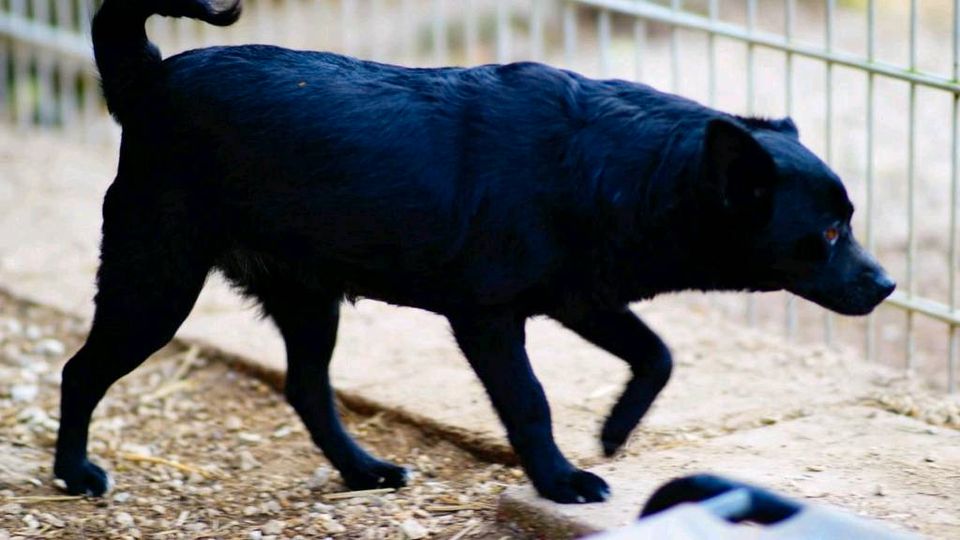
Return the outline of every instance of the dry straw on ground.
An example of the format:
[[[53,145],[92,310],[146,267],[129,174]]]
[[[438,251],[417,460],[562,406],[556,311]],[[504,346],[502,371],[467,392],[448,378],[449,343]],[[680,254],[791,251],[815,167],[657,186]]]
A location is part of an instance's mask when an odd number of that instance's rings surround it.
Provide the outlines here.
[[[522,475],[505,466],[480,462],[465,452],[382,415],[366,417],[346,412],[347,427],[374,453],[416,469],[410,488],[348,492],[314,447],[293,412],[271,388],[221,364],[207,361],[202,350],[170,347],[114,387],[98,409],[92,427],[91,456],[111,471],[117,487],[104,499],[64,496],[51,477],[50,467],[57,424],[59,370],[71,351],[78,347],[86,328],[41,308],[25,306],[0,295],[0,539],[29,538],[354,538],[452,538],[463,539],[512,537],[514,533],[495,522],[495,498],[505,486],[522,481]]]

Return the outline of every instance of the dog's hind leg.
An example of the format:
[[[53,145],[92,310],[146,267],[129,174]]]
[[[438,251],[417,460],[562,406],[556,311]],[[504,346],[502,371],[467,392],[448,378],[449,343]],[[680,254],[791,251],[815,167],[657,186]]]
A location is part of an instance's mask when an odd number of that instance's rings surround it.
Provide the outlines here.
[[[358,445],[343,428],[336,409],[334,392],[330,383],[329,366],[335,344],[339,320],[340,294],[321,293],[306,287],[300,286],[282,275],[249,287],[251,292],[260,299],[267,314],[274,320],[284,339],[287,351],[288,367],[285,388],[287,399],[303,421],[313,439],[331,463],[341,474],[346,485],[353,490],[405,486],[409,472],[404,468],[375,458]]]
[[[457,342],[482,382],[506,430],[511,444],[528,476],[540,494],[556,502],[567,503],[599,502],[609,497],[609,488],[603,479],[589,472],[577,469],[562,455],[553,438],[550,410],[545,394],[530,365],[525,349],[524,318],[508,313],[459,315],[449,317]]]
[[[104,470],[87,459],[88,428],[92,412],[109,387],[116,381],[133,370],[154,352],[169,342],[192,308],[205,280],[209,267],[206,249],[198,244],[195,233],[176,205],[162,209],[153,197],[122,187],[119,179],[110,189],[104,202],[104,220],[95,314],[92,327],[85,343],[63,368],[61,390],[61,413],[54,468],[55,476],[64,480],[68,493],[101,495],[109,488],[109,479]]]
[[[549,314],[554,318],[590,342],[627,362],[632,371],[632,377],[604,424],[601,433],[601,441],[605,455],[611,456],[622,446],[668,381],[672,370],[672,360],[669,350],[662,340],[626,306],[619,310],[602,309],[569,311]]]

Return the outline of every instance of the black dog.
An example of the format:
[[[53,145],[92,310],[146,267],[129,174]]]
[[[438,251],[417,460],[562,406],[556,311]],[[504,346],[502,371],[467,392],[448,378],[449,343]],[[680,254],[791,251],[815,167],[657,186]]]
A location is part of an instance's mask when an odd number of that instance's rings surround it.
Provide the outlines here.
[[[352,489],[405,485],[405,469],[368,455],[344,432],[336,414],[328,373],[342,299],[364,297],[431,310],[447,317],[460,347],[485,386],[527,474],[542,495],[558,502],[601,501],[610,493],[604,480],[571,465],[553,442],[549,407],[524,351],[524,323],[529,316],[547,315],[629,363],[634,375],[602,429],[603,450],[610,456],[622,445],[669,378],[672,363],[667,347],[626,306],[669,290],[789,290],[842,314],[866,314],[891,292],[895,284],[852,238],[849,222],[853,209],[837,176],[799,142],[794,123],[731,116],[633,82],[593,80],[538,64],[489,65],[470,69],[407,69],[334,55],[261,46],[223,47],[190,51],[163,61],[144,33],[144,22],[151,14],[192,17],[221,26],[237,20],[239,5],[219,10],[205,0],[106,0],[93,23],[94,48],[108,106],[124,129],[117,177],[106,195],[96,315],[87,342],[63,369],[61,424],[54,471],[72,493],[104,493],[108,475],[86,458],[89,415],[109,386],[170,340],[190,311],[211,269],[218,269],[261,304],[285,338],[289,362],[286,394],[315,440]]]

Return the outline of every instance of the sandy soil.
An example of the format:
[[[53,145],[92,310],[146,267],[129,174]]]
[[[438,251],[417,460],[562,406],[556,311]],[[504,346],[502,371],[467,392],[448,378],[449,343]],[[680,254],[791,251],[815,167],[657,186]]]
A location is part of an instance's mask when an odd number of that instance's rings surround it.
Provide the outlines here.
[[[218,362],[210,362],[203,351],[172,344],[111,390],[94,415],[91,450],[92,457],[111,472],[116,485],[112,492],[102,499],[64,497],[51,476],[52,451],[58,422],[59,370],[72,351],[80,345],[85,328],[44,308],[17,303],[0,294],[0,539],[29,538],[360,538],[511,538],[515,533],[494,522],[495,499],[505,486],[523,481],[517,468],[482,462],[457,447],[382,415],[364,416],[345,410],[347,427],[375,454],[415,468],[411,488],[362,496],[341,495],[346,488],[308,438],[298,419],[279,394],[263,383]]]

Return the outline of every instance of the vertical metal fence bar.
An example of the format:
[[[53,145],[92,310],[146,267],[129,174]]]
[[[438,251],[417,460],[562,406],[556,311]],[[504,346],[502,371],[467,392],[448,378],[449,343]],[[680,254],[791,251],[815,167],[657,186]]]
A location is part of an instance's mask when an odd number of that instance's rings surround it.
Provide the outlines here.
[[[671,87],[673,92],[677,93],[680,89],[680,80],[681,76],[680,63],[680,51],[679,30],[674,24],[670,29],[670,44],[671,66]],[[682,7],[682,0],[671,0],[671,9],[675,12],[679,12]]]
[[[949,247],[948,252],[949,261],[948,265],[949,281],[948,291],[950,309],[955,312],[957,308],[957,276],[958,268],[957,249],[958,205],[960,205],[960,194],[958,190],[958,169],[960,169],[960,150],[958,146],[960,142],[960,94],[955,93],[952,97],[951,131],[952,135],[950,213]],[[958,351],[958,328],[954,325],[949,325],[948,330],[947,388],[949,394],[957,391],[956,370]],[[960,18],[955,18],[954,31],[954,61],[953,74],[955,81],[958,76],[958,57],[960,57]],[[960,1],[955,0],[955,13],[960,11]]]
[[[568,1],[564,4],[563,11],[563,30],[564,52],[564,60],[566,65],[573,67],[575,60],[577,41],[577,9],[576,4],[572,1]]]
[[[58,103],[58,115],[61,126],[72,127],[76,120],[77,99],[75,86],[77,74],[76,64],[71,60],[61,59],[58,63],[59,78],[58,83],[59,98]],[[73,30],[74,10],[74,4],[72,0],[57,0],[56,18],[59,28]]]
[[[788,51],[785,55],[784,71],[785,75],[784,86],[784,92],[785,112],[788,117],[792,115],[794,107],[793,98],[794,69],[793,54]],[[788,339],[795,339],[797,330],[797,314],[796,299],[794,295],[787,293],[785,305],[786,317],[786,334]],[[784,34],[786,39],[792,42],[794,35],[796,4],[796,0],[784,0]]]
[[[644,55],[646,47],[646,38],[647,36],[646,21],[639,17],[635,17],[633,25],[634,61],[634,67],[635,79],[642,82],[644,79]]]
[[[707,36],[708,62],[708,102],[711,107],[715,107],[717,100],[717,69],[716,36],[714,32],[709,32]],[[716,23],[719,18],[719,0],[709,0],[708,9],[708,16],[712,23]]]
[[[960,206],[960,162],[960,107],[960,94],[954,93],[952,99],[951,129],[952,135],[950,212],[949,217],[949,258],[948,269],[949,281],[948,292],[950,309],[955,312],[958,306],[957,294],[958,255],[957,250],[958,206]],[[955,393],[957,389],[957,359],[960,346],[958,336],[958,328],[954,325],[949,325],[948,332],[947,387],[948,393]],[[952,49],[952,76],[954,80],[960,80],[960,0],[953,1]]]
[[[80,22],[80,29],[83,34],[89,37],[90,33],[90,24],[92,20],[93,8],[93,0],[77,0],[77,18]]]
[[[747,43],[747,50],[746,71],[747,83],[746,110],[748,115],[754,114],[755,104],[755,46],[751,43]],[[748,33],[752,33],[755,29],[757,10],[757,0],[747,0],[747,27]],[[747,321],[750,326],[755,326],[757,321],[757,315],[756,298],[751,294],[746,300],[746,313]]]
[[[747,110],[747,114],[753,114],[755,106],[755,47],[753,43],[747,43],[747,62],[746,66],[747,72],[747,96],[746,100]],[[755,30],[757,14],[757,0],[748,0],[747,5],[747,29],[750,34]]]
[[[907,245],[907,261],[906,270],[907,294],[911,299],[915,292],[915,271],[914,267],[916,255],[915,213],[916,155],[916,123],[917,87],[915,83],[910,83],[909,96],[908,161],[907,165],[908,171],[907,230],[908,234]],[[909,69],[914,72],[917,66],[917,47],[918,19],[917,0],[910,0]],[[915,338],[915,320],[913,310],[907,310],[906,315],[906,366],[909,370],[914,367]]]
[[[400,13],[399,15],[402,26],[401,31],[400,46],[404,62],[412,64],[416,61],[416,40],[413,7],[414,0],[402,0],[400,4]],[[467,37],[468,56],[469,58],[469,17],[472,10],[472,6],[473,0],[466,0],[467,6],[468,25],[467,28],[468,33]]]
[[[11,96],[8,90],[11,81],[8,78],[8,67],[11,55],[9,53],[8,45],[6,40],[0,39],[0,122],[8,122],[12,120],[12,109]]]
[[[466,5],[465,36],[465,53],[468,65],[472,65],[478,63],[479,36],[478,27],[478,15],[477,11],[476,0],[467,0]]]
[[[432,40],[433,58],[436,65],[445,65],[448,61],[447,38],[447,26],[445,10],[445,0],[433,0],[432,9]]]
[[[79,108],[81,121],[83,126],[83,137],[88,140],[96,140],[98,136],[97,122],[102,120],[101,102],[98,80],[91,68],[81,70],[80,80],[83,87],[82,101]],[[90,36],[90,23],[92,19],[94,7],[93,0],[78,0],[78,18],[81,23],[81,31],[89,38]]]
[[[544,58],[544,18],[545,4],[546,0],[533,0],[531,16],[531,26],[530,30],[531,36],[531,56],[534,61],[542,61]]]
[[[793,90],[794,78],[794,55],[788,51],[785,56],[785,111],[787,116],[793,115],[794,111],[794,94]],[[785,0],[784,7],[784,35],[788,42],[792,43],[795,36],[796,16],[796,0]]]
[[[825,77],[825,156],[826,162],[832,165],[833,159],[833,120],[834,112],[833,85],[834,65],[827,61]],[[834,43],[834,27],[836,7],[836,0],[826,0],[825,46],[828,53],[833,51]],[[824,340],[828,346],[832,345],[834,324],[832,312],[823,309]]]
[[[101,102],[98,80],[96,76],[91,73],[85,73],[83,79],[84,90],[83,97],[83,104],[81,108],[81,116],[84,127],[84,137],[88,140],[97,141],[100,136],[100,127],[102,127]]]
[[[609,10],[604,9],[600,11],[598,18],[598,38],[600,65],[600,73],[601,77],[610,77],[611,63],[610,57],[611,51],[611,15]]]
[[[49,51],[44,50],[37,53],[35,57],[36,67],[36,119],[40,125],[50,125],[55,122],[56,110],[56,104],[54,90],[54,59]],[[49,26],[51,17],[50,6],[50,0],[31,0],[32,12],[35,22]]]
[[[497,62],[501,63],[505,63],[509,61],[511,56],[511,36],[510,21],[511,13],[509,4],[507,0],[498,0],[496,8],[497,46]]]
[[[712,107],[717,107],[717,50],[716,46],[717,36],[712,30],[707,35],[708,89],[708,104]],[[709,0],[708,5],[708,17],[712,24],[716,24],[719,20],[720,12],[720,0]],[[719,310],[721,306],[718,295],[712,294],[709,299],[709,305],[713,308]]]
[[[874,118],[875,98],[875,76],[871,71],[867,74],[866,113],[866,148],[865,181],[866,186],[865,223],[866,243],[868,251],[875,252],[874,219]],[[867,7],[867,61],[873,63],[875,59],[876,0],[869,0]],[[876,361],[876,336],[877,332],[876,315],[872,313],[867,316],[865,331],[865,350],[867,361]]]
[[[13,108],[17,125],[22,128],[32,125],[33,116],[32,97],[29,92],[30,71],[29,66],[32,59],[27,46],[14,40],[12,61],[14,104]],[[26,7],[25,0],[10,0],[10,10],[13,14],[26,17]]]

